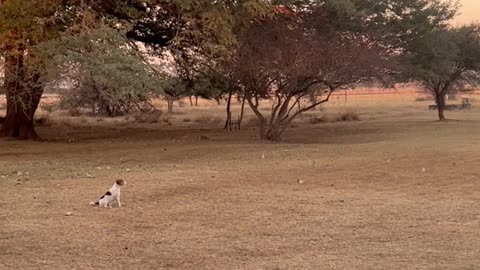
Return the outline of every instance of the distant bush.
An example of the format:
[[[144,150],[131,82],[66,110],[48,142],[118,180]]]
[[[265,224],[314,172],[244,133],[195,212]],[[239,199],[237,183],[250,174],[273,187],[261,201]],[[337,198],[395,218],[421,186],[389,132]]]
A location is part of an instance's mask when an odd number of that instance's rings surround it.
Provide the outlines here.
[[[53,109],[55,109],[57,105],[56,104],[46,103],[41,103],[40,106],[41,109],[46,112],[51,112],[55,110]]]
[[[309,120],[310,123],[312,124],[327,123],[331,123],[347,121],[360,121],[360,118],[358,114],[354,112],[348,111],[349,112],[344,112],[339,114],[333,115],[325,115],[320,117],[316,116],[311,116]]]
[[[48,116],[45,116],[41,117],[34,119],[34,122],[35,126],[48,126],[52,125],[52,121],[50,117]]]
[[[416,97],[415,101],[418,102],[431,101],[434,99],[430,96],[418,96],[420,97]]]
[[[360,117],[354,112],[346,112],[337,116],[336,122],[337,121],[359,121],[360,119]]]
[[[221,122],[222,120],[221,118],[217,117],[212,117],[214,116],[203,114],[205,115],[201,115],[195,119],[196,124],[197,123],[206,124],[217,124]]]
[[[139,113],[134,115],[134,120],[139,123],[158,123],[161,121],[162,111],[158,110],[154,110],[154,111],[147,113]]]
[[[87,32],[88,33],[71,36],[67,34],[60,39],[42,45],[42,52],[46,53],[45,57],[51,58],[46,68],[46,77],[51,83],[47,86],[52,92],[60,94],[61,99],[59,104],[61,109],[72,111],[76,114],[113,117],[135,112],[148,112],[154,109],[150,101],[151,94],[156,91],[161,91],[164,80],[152,71],[145,58],[126,38],[117,31],[104,27]]]

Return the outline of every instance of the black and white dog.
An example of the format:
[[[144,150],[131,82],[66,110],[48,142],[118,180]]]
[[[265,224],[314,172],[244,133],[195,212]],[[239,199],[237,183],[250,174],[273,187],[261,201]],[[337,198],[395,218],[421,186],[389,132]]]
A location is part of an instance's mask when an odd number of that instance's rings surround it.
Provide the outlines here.
[[[117,203],[118,207],[121,207],[120,197],[121,193],[121,188],[126,185],[126,181],[122,180],[116,180],[112,187],[96,202],[90,202],[91,205],[97,205],[100,207],[111,207],[112,205],[113,200]]]

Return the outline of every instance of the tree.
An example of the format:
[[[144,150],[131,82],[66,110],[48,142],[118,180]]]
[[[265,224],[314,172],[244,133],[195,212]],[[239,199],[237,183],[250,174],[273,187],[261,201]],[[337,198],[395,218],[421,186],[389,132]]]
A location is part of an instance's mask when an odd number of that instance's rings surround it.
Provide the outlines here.
[[[196,79],[193,87],[195,95],[201,96],[202,98],[209,99],[215,99],[220,106],[220,100],[226,97],[226,112],[225,129],[229,127],[232,121],[231,112],[231,106],[232,96],[241,92],[240,86],[232,77],[232,73],[224,69],[216,68],[218,69],[211,69],[205,72],[200,73],[200,74]],[[244,103],[243,101],[241,115],[239,121],[241,122],[243,114]]]
[[[317,31],[296,17],[282,15],[273,19],[252,26],[243,36],[233,65],[235,77],[243,85],[248,103],[259,120],[260,138],[270,140],[280,140],[283,133],[294,119],[301,113],[312,109],[328,101],[331,93],[340,87],[366,80],[381,74],[385,69],[386,60],[382,54],[383,48],[377,46],[362,36],[333,31]],[[304,107],[299,106],[300,100],[319,88],[325,92],[324,98]],[[267,117],[260,111],[260,100],[273,98],[273,104]]]
[[[142,42],[160,58],[171,57],[174,67],[176,77],[171,80],[173,87],[169,87],[165,92],[169,105],[173,105],[173,100],[181,97],[190,96],[209,98],[218,100],[230,90],[217,88],[218,82],[222,80],[224,63],[230,58],[237,45],[237,32],[245,25],[249,24],[251,20],[267,16],[269,10],[267,1],[259,0],[240,0],[236,1],[228,0],[213,1],[207,0],[195,0],[189,1],[179,0],[147,2],[149,12],[140,20],[136,22],[132,30],[127,33],[129,38]]]
[[[59,40],[42,43],[41,50],[44,58],[51,58],[48,62],[45,78],[49,83],[50,88],[57,89],[57,93],[61,94],[61,104],[66,108],[73,111],[90,110],[93,115],[115,116],[134,111],[144,111],[154,109],[149,101],[151,93],[159,93],[163,88],[163,78],[159,78],[154,70],[147,64],[147,60],[134,44],[129,41],[121,32],[104,25],[96,29],[91,29],[78,34],[63,34]]]
[[[5,79],[4,88],[7,99],[7,112],[1,129],[4,136],[20,139],[37,139],[38,137],[33,125],[33,118],[43,92],[45,84],[43,73],[47,59],[42,59],[37,49],[39,44],[48,40],[57,39],[62,32],[69,31],[76,34],[86,28],[94,26],[99,21],[104,21],[114,17],[122,19],[133,18],[135,10],[145,9],[140,1],[131,0],[126,2],[118,0],[103,1],[85,0],[33,0],[29,1],[19,0],[0,0],[0,54],[5,58]]]
[[[36,27],[39,23],[35,22],[36,17],[46,23],[45,19],[53,16],[55,12],[56,8],[51,7],[52,1],[45,4],[37,3],[37,1],[10,1],[0,1],[0,51],[5,60],[4,70],[5,74],[5,81],[4,86],[7,102],[7,113],[2,126],[4,135],[23,139],[36,138],[37,136],[33,128],[33,116],[41,97],[42,89],[39,72],[33,67],[36,65],[42,65],[41,61],[37,61],[33,52],[27,53],[30,45],[35,45],[38,41],[41,34]]]
[[[179,78],[174,76],[171,76],[167,78],[166,82],[166,86],[164,90],[165,98],[167,102],[167,109],[168,113],[173,113],[173,106],[174,102],[186,96],[189,91],[188,87],[183,80]]]
[[[330,94],[340,87],[347,86],[367,80],[379,79],[383,81],[388,74],[396,72],[393,58],[406,52],[410,44],[420,37],[432,31],[445,28],[448,22],[456,13],[456,5],[452,2],[437,0],[382,0],[378,1],[362,0],[340,0],[336,1],[322,0],[313,1],[309,0],[291,1],[276,1],[284,6],[277,6],[274,10],[277,15],[274,20],[267,20],[254,24],[246,30],[246,34],[240,36],[241,43],[238,48],[234,66],[237,79],[241,81],[245,90],[248,103],[259,119],[261,139],[279,140],[281,135],[296,116],[321,104],[328,101]],[[301,98],[312,93],[315,88],[325,91],[325,97],[318,101],[314,99],[311,105],[297,108]],[[260,100],[274,98],[269,117],[264,115],[259,108]]]
[[[462,91],[469,87],[480,84],[480,25],[471,25],[455,28],[451,28],[443,30],[433,31],[419,38],[414,42],[412,42],[407,53],[403,59],[410,77],[422,83],[427,90],[434,96],[438,110],[438,115],[440,122],[445,120],[444,110],[446,103],[445,98],[447,94],[458,91]]]

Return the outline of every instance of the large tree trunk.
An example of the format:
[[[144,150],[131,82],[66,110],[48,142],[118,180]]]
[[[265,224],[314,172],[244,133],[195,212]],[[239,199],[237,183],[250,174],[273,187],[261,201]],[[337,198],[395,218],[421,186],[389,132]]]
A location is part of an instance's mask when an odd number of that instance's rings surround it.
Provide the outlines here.
[[[4,136],[23,140],[30,139],[38,139],[38,135],[35,131],[33,123],[33,118],[43,92],[43,87],[38,84],[39,74],[30,75],[27,79],[25,73],[24,61],[25,49],[22,43],[17,40],[13,39],[7,42],[5,54],[5,88],[7,104],[7,109],[2,128],[2,132]]]
[[[327,96],[323,99],[317,102],[293,112],[294,109],[300,101],[299,97],[292,105],[291,102],[293,95],[287,95],[282,98],[279,94],[272,106],[270,116],[268,119],[262,115],[259,109],[259,99],[257,95],[252,95],[252,92],[247,92],[245,97],[252,110],[259,120],[260,138],[263,140],[277,141],[281,140],[281,136],[290,125],[295,118],[303,112],[310,110],[323,103],[328,102],[333,92],[336,88],[333,86],[329,86],[329,91]]]
[[[436,100],[438,112],[439,120],[441,121],[445,121],[446,119],[444,115],[445,105],[446,104],[445,99],[445,95],[441,94],[436,94]]]
[[[33,122],[33,118],[40,99],[41,94],[36,96],[34,95],[30,96],[32,104],[26,108],[22,108],[23,102],[24,104],[25,96],[21,97],[16,95],[9,95],[9,89],[7,89],[7,112],[4,120],[3,127],[3,134],[8,137],[24,140],[31,139],[35,140],[39,138],[34,128]],[[24,101],[15,101],[15,99],[20,97]]]
[[[258,97],[253,97],[247,94],[246,94],[245,98],[253,111],[257,117],[259,121],[259,135],[261,140],[279,141],[281,140],[281,136],[292,119],[284,117],[289,113],[289,101],[291,100],[291,96],[284,101],[273,108],[269,119],[267,119],[260,113],[259,106]]]
[[[280,124],[275,122],[275,123],[269,126],[266,135],[265,139],[272,141],[279,141],[281,140],[281,136],[284,130],[284,129],[281,128]]]

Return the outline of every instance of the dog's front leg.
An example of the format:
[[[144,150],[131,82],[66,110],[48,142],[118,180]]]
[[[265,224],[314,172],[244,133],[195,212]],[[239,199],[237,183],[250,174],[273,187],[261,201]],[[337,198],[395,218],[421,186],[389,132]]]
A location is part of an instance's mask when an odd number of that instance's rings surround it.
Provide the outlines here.
[[[118,207],[121,207],[120,196],[120,192],[116,197],[116,201],[118,205]]]

